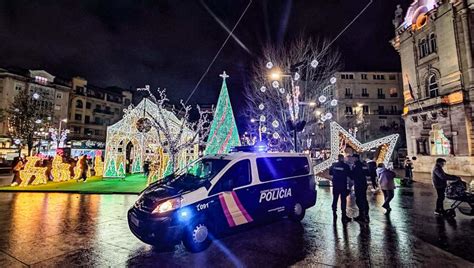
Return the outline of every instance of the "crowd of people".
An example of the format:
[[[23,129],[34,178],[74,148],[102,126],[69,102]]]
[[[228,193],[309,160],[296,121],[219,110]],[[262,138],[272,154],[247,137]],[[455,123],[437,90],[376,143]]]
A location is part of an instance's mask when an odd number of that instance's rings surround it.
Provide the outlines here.
[[[329,173],[332,177],[333,193],[333,200],[332,207],[334,220],[337,218],[337,204],[340,199],[341,218],[342,222],[346,223],[352,220],[347,214],[346,210],[347,204],[347,199],[353,188],[355,197],[355,201],[359,211],[359,215],[353,219],[358,222],[367,223],[370,221],[369,214],[369,205],[367,199],[368,182],[367,178],[369,178],[374,192],[382,191],[384,198],[382,206],[388,215],[391,211],[390,202],[394,198],[395,182],[396,173],[392,169],[387,167],[382,163],[377,164],[372,158],[362,162],[359,154],[354,154],[346,158],[344,155],[340,154],[337,162],[330,167]],[[438,157],[432,173],[432,177],[433,185],[437,193],[437,198],[435,212],[436,215],[445,215],[445,211],[443,205],[448,180],[460,180],[460,177],[448,174],[443,170],[446,160]],[[404,164],[405,172],[405,181],[413,182],[413,164],[409,158]]]

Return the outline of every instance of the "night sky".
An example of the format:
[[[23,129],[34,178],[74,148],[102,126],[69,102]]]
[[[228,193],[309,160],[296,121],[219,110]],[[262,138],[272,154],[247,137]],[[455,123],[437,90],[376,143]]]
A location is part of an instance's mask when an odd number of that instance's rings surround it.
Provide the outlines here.
[[[43,69],[62,77],[83,76],[92,84],[100,86],[118,86],[126,88],[134,88],[149,84],[153,87],[167,87],[171,99],[176,100],[187,97],[225,39],[227,34],[209,14],[199,0],[192,1],[132,0],[84,0],[78,1],[0,0],[0,67],[14,66],[32,69]],[[191,103],[216,103],[221,81],[218,75],[225,69],[230,76],[228,85],[234,108],[238,115],[243,106],[242,92],[253,62],[258,58],[260,48],[267,43],[280,44],[302,33],[307,36],[333,39],[369,1],[363,0],[308,0],[304,1],[274,0],[254,0],[234,34],[249,48],[250,54],[241,48],[234,40],[230,40],[191,100]],[[394,34],[392,19],[396,4],[400,3],[405,11],[411,0],[375,0],[371,6],[332,47],[342,53],[344,70],[363,71],[400,71],[399,57],[389,43]],[[231,29],[249,1],[207,0],[205,4]]]

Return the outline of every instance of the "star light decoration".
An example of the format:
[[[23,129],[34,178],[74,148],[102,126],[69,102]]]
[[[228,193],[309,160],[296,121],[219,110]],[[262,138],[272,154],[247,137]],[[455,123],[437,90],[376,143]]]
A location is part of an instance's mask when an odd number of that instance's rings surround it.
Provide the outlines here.
[[[331,122],[330,126],[331,140],[331,153],[330,158],[319,164],[314,167],[314,173],[317,174],[329,168],[334,163],[338,161],[337,156],[344,153],[345,146],[349,146],[358,152],[365,152],[375,148],[381,148],[376,158],[376,163],[383,163],[388,166],[397,141],[399,137],[399,134],[394,134],[362,144],[352,135],[341,126],[335,122]]]

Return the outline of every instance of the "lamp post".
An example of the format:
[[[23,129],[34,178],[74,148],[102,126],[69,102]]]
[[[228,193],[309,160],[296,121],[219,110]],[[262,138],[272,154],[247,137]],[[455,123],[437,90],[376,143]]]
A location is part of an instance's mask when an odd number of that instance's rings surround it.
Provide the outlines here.
[[[60,137],[58,139],[57,137],[56,144],[56,148],[58,149],[60,145],[62,138],[61,140],[62,136],[62,122],[67,123],[67,118],[65,118],[60,120],[59,125],[58,134],[56,134]]]
[[[258,120],[253,118],[251,120],[252,123],[258,122],[259,126],[258,127],[258,131],[259,141],[262,141],[262,130],[261,132],[262,124],[262,120]]]

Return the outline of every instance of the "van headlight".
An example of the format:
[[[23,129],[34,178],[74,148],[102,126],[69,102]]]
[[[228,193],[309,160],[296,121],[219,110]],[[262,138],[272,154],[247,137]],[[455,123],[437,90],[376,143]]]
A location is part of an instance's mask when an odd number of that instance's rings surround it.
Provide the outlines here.
[[[177,198],[170,199],[164,202],[159,204],[152,212],[152,214],[160,214],[164,213],[177,209],[181,207],[181,197],[177,197]]]

